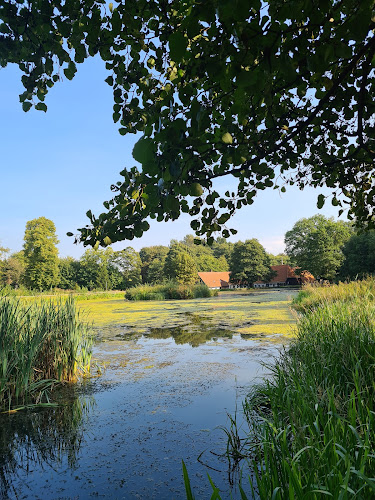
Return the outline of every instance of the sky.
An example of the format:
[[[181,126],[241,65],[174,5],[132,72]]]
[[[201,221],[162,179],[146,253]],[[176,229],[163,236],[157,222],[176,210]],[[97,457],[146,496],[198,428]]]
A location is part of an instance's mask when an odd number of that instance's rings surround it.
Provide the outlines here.
[[[61,257],[71,256],[78,259],[86,249],[82,245],[75,245],[72,238],[66,237],[67,232],[77,233],[77,229],[89,223],[85,214],[90,208],[95,215],[105,210],[102,203],[112,197],[110,185],[120,180],[119,172],[125,167],[136,165],[131,155],[132,149],[139,135],[121,136],[112,120],[113,97],[111,88],[103,81],[108,75],[101,60],[93,58],[78,66],[77,74],[72,81],[65,79],[51,89],[45,101],[48,106],[47,113],[32,109],[27,113],[23,112],[18,96],[23,90],[20,71],[14,64],[0,69],[0,245],[9,248],[14,252],[22,249],[25,226],[27,221],[43,216],[54,221],[59,241],[59,253]],[[257,238],[267,251],[275,254],[284,251],[284,234],[301,218],[320,213],[326,216],[337,216],[337,209],[328,204],[319,212],[316,206],[316,200],[319,193],[328,194],[328,190],[316,190],[309,188],[302,191],[293,187],[283,194],[273,190],[260,192],[252,206],[242,208],[227,225],[239,231],[230,241],[236,241]],[[113,249],[118,250],[130,246],[138,250],[145,246],[161,244],[168,245],[171,239],[181,239],[187,234],[193,234],[190,225],[190,217],[184,213],[176,222],[160,223],[152,219],[150,230],[141,238],[114,244]],[[229,178],[219,179],[218,190],[228,190],[235,182]]]

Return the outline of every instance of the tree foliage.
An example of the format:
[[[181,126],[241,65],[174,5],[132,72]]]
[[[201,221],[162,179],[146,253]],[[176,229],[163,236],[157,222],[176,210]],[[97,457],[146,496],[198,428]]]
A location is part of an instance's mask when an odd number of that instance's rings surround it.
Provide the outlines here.
[[[122,275],[122,288],[126,288],[125,289],[136,286],[142,283],[142,279],[141,270],[142,262],[138,252],[131,247],[128,247],[120,251],[114,252],[113,258],[111,260],[111,265],[115,267]]]
[[[289,265],[290,263],[290,257],[284,253],[280,253],[276,255],[270,254],[269,252],[270,264],[274,266],[279,265]]]
[[[286,252],[291,258],[293,263],[303,270],[309,271],[317,278],[334,279],[334,278],[344,259],[343,251],[342,251],[344,244],[350,237],[353,231],[351,227],[348,223],[341,221],[336,221],[332,218],[327,218],[322,215],[316,215],[309,218],[300,219],[285,236]]]
[[[237,281],[250,287],[258,280],[264,281],[268,281],[273,277],[274,273],[271,268],[270,259],[264,248],[257,239],[251,239],[244,242],[240,241],[234,244],[230,265],[231,273],[231,281]]]
[[[1,282],[5,284],[14,288],[18,287],[22,284],[25,271],[25,262],[23,252],[19,252],[10,255],[7,259],[1,262],[2,266],[0,266],[1,276]]]
[[[142,266],[141,270],[143,283],[152,283],[150,284],[160,283],[163,279],[164,268],[165,260],[169,250],[168,247],[160,245],[154,245],[156,246],[145,247],[140,250],[139,254],[142,262]]]
[[[27,222],[25,231],[24,240],[25,275],[24,280],[27,287],[34,289],[43,290],[55,286],[58,280],[58,251],[57,246],[58,242],[55,225],[52,221],[44,217],[41,217]]]
[[[363,277],[370,274],[375,274],[375,231],[372,230],[365,233],[357,234],[353,235],[345,244],[343,248],[344,260],[340,273],[341,277],[345,279],[349,278],[354,279]]]
[[[252,204],[258,190],[277,187],[284,191],[286,184],[333,188],[332,204],[338,207],[339,213],[348,205],[350,217],[355,217],[358,224],[374,226],[375,194],[374,176],[375,132],[374,121],[375,49],[373,0],[326,0],[319,2],[300,0],[207,0],[201,3],[190,0],[128,0],[115,6],[102,0],[73,1],[3,0],[0,4],[0,64],[15,63],[20,67],[25,90],[20,97],[25,112],[34,106],[46,112],[45,98],[49,89],[64,76],[73,79],[79,63],[99,53],[108,71],[106,81],[114,90],[113,118],[122,135],[139,132],[143,134],[133,149],[133,158],[143,166],[127,168],[121,172],[122,179],[112,186],[114,198],[104,203],[106,211],[96,217],[89,210],[90,225],[80,229],[78,239],[86,245],[102,244],[141,236],[149,228],[148,217],[164,220],[177,219],[183,211],[193,217],[191,226],[197,235],[207,234],[209,244],[217,230],[225,237],[236,231],[226,228],[230,216],[244,205]],[[221,195],[214,188],[214,179],[230,175],[238,180],[237,189]],[[317,207],[324,205],[325,197],[320,193]]]
[[[189,253],[184,250],[183,246],[177,243],[171,245],[165,261],[164,270],[164,274],[167,279],[174,280],[181,284],[193,284],[198,280],[197,270],[194,259]]]

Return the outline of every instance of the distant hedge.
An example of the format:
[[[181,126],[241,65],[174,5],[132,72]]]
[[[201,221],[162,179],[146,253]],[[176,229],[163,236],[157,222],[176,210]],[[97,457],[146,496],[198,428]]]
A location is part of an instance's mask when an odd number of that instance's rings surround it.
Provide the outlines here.
[[[215,296],[218,294],[217,290],[210,290],[207,286],[202,284],[192,285],[183,285],[173,282],[170,282],[159,285],[141,285],[127,290],[124,297],[128,300],[145,300],[188,299],[201,298]]]

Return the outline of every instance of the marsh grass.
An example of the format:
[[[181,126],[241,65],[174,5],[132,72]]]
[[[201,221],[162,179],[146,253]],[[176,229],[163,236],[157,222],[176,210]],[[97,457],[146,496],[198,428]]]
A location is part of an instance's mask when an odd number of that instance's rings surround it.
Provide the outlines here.
[[[303,289],[294,299],[292,303],[293,307],[298,311],[304,313],[311,311],[320,306],[326,304],[330,304],[336,302],[354,302],[358,301],[371,302],[375,301],[375,279],[370,277],[361,281],[355,281],[347,283],[340,283],[336,285],[324,286],[306,285]]]
[[[50,404],[49,393],[56,384],[65,381],[75,381],[80,373],[88,373],[90,365],[92,340],[85,322],[81,320],[73,299],[49,301],[43,300],[27,304],[17,297],[2,297],[0,301],[0,408],[8,409],[33,404]]]
[[[240,435],[238,416],[232,418],[226,432],[228,444],[226,454],[230,465],[244,457],[253,498],[280,500],[329,498],[340,500],[352,498],[363,499],[375,498],[375,321],[374,279],[338,285],[325,288],[306,287],[293,303],[303,314],[299,319],[295,338],[274,365],[268,365],[269,376],[253,388],[243,405],[242,429],[246,424],[246,431]],[[239,486],[242,499],[249,498]]]
[[[308,294],[302,294],[296,302],[307,313],[300,318],[296,338],[271,369],[271,376],[259,386],[254,388],[244,404],[244,414],[249,425],[248,436],[248,459],[256,477],[252,482],[253,491],[262,499],[304,498],[315,499],[326,497],[337,499],[375,497],[375,381],[375,304],[372,293],[374,281],[363,282],[326,288],[308,290]]]
[[[182,285],[172,281],[158,285],[147,285],[147,284],[132,288],[126,291],[125,296],[126,300],[161,300],[170,299],[175,300],[201,298],[205,298],[215,296],[217,296],[217,290],[210,290],[207,286],[202,284],[194,285]]]
[[[27,289],[24,287],[20,287],[16,289],[9,286],[6,286],[0,289],[0,297],[6,297],[37,298],[47,298],[52,297],[58,299],[66,299],[72,296],[76,301],[95,300],[100,300],[109,298],[114,299],[119,298],[124,296],[124,291],[113,290],[105,291],[87,291],[83,290],[79,291],[59,289],[55,288],[49,290],[41,291]]]

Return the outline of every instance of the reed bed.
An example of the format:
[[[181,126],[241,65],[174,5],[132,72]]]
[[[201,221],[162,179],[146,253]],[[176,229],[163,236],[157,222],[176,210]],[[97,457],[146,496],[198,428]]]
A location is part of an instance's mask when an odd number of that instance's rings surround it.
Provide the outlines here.
[[[204,298],[218,295],[217,294],[217,290],[210,290],[207,286],[202,284],[192,285],[183,285],[173,282],[169,282],[158,285],[141,285],[130,289],[126,291],[125,296],[126,300],[159,300],[174,299],[174,300],[185,299]]]
[[[248,498],[245,488],[251,492],[250,498],[281,500],[330,498],[335,500],[375,498],[375,320],[374,279],[323,288],[306,287],[295,302],[302,313],[297,326],[296,338],[269,369],[270,375],[253,389],[243,404],[243,420],[240,428],[238,415],[230,420],[230,428],[226,430],[228,442],[226,455],[232,467],[245,459],[248,480],[239,487],[242,499]],[[193,498],[186,473],[184,478],[188,498]],[[213,488],[213,498],[220,498],[220,494]],[[247,430],[243,436],[244,423]]]
[[[57,383],[65,381],[75,381],[80,374],[88,373],[90,368],[92,340],[87,325],[76,310],[75,302],[72,298],[50,301],[43,300],[31,303],[27,303],[16,297],[1,297],[0,302],[0,408],[7,409],[22,405],[50,403],[49,395],[51,390]]]
[[[371,302],[375,301],[375,280],[372,276],[360,281],[355,281],[347,283],[342,283],[326,286],[306,285],[301,292],[297,295],[293,301],[293,306],[298,312],[306,313],[322,305],[337,302],[356,302],[360,301]]]
[[[297,339],[288,350],[284,352],[272,370],[271,378],[255,389],[245,402],[244,411],[250,426],[249,430],[248,453],[255,476],[252,485],[262,499],[302,498],[317,499],[326,496],[334,499],[375,497],[375,419],[374,412],[375,390],[375,334],[374,319],[375,309],[373,303],[334,302],[322,305],[302,318],[299,323]]]

